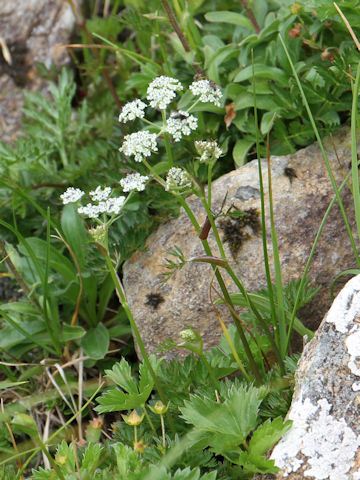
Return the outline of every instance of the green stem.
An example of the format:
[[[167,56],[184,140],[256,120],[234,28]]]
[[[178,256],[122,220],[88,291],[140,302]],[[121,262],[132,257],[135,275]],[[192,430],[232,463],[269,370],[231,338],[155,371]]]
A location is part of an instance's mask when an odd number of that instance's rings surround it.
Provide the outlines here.
[[[105,255],[106,262],[108,267],[119,297],[122,306],[127,316],[134,334],[141,353],[145,363],[147,366],[154,381],[154,383],[159,394],[160,398],[164,405],[168,404],[167,403],[162,387],[154,370],[152,366],[147,353],[144,346],[141,336],[131,311],[128,304],[124,291],[119,278],[116,273],[109,254]],[[176,433],[175,426],[173,420],[169,411],[168,410],[167,414],[170,426],[174,434]]]
[[[311,111],[305,95],[300,81],[297,73],[287,48],[280,34],[279,37],[284,49],[300,92],[302,99],[310,120],[311,124],[319,145],[331,182],[333,188],[342,214],[347,231],[356,259],[358,265],[360,266],[360,259],[359,254],[357,250],[356,244],[354,240],[349,222],[345,211],[335,179],[330,166],[329,161],[320,136]]]
[[[204,363],[208,371],[215,390],[219,391],[220,386],[218,381],[214,374],[213,370],[206,357],[203,353],[199,354],[198,352],[199,356]]]
[[[323,229],[330,213],[338,197],[335,195],[329,205],[325,213],[317,233],[310,253],[304,270],[298,290],[293,309],[291,318],[289,324],[288,334],[287,339],[286,350],[288,349],[290,342],[290,338],[294,323],[301,295],[312,260],[319,240]],[[350,172],[345,178],[339,188],[340,193],[344,187],[347,183],[348,179],[352,173]]]
[[[247,356],[252,370],[257,382],[261,385],[263,383],[255,361],[251,351],[242,327],[239,321],[230,309],[231,315],[238,332],[241,340],[243,344],[245,352]],[[225,284],[220,272],[216,266],[212,265],[213,270],[222,292],[227,303],[233,308],[234,308],[232,301]],[[201,228],[193,214],[190,208],[184,199],[180,196],[178,196],[180,202],[188,215],[196,230],[199,235],[201,231]],[[201,240],[205,251],[209,256],[212,256],[212,252],[207,240]],[[250,377],[246,376],[247,381],[250,381]],[[209,212],[212,219],[213,220],[211,212]]]
[[[171,149],[170,138],[169,134],[166,132],[163,133],[164,137],[165,147],[167,156],[170,163],[170,168],[173,164],[173,158]],[[166,128],[167,123],[166,114],[166,110],[162,109],[161,112],[163,123],[163,128]]]

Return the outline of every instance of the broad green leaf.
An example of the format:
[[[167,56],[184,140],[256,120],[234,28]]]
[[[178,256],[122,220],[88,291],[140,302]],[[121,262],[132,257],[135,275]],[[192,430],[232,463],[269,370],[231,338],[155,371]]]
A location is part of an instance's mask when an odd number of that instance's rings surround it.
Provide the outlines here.
[[[23,432],[34,438],[38,438],[38,431],[37,426],[34,419],[29,415],[24,413],[16,413],[13,418],[11,422],[11,425]]]
[[[84,246],[88,241],[89,237],[83,221],[82,220],[76,210],[77,206],[70,204],[63,207],[61,218],[61,224],[64,234],[66,242],[69,244],[81,268],[85,265]]]
[[[101,359],[105,357],[108,351],[110,340],[109,331],[101,322],[94,328],[89,329],[83,337],[81,341],[81,345],[84,350],[85,355],[86,355],[93,359],[97,360]]]
[[[254,140],[240,139],[238,139],[235,144],[232,154],[236,168],[239,168],[245,164],[246,162],[247,155],[249,151],[254,144]]]
[[[73,265],[68,258],[67,258],[61,253],[57,249],[50,245],[50,256],[49,261],[51,269],[52,268],[63,276],[65,280],[69,282],[76,278],[76,271]],[[37,259],[43,262],[47,261],[46,260],[47,242],[41,239],[35,237],[31,237],[26,239],[28,244],[34,253]],[[19,250],[22,254],[28,256],[27,252],[24,246],[21,243],[19,246]]]
[[[252,437],[249,443],[249,454],[254,455],[262,455],[266,453],[271,447],[277,443],[280,439],[291,427],[293,421],[287,420],[289,421],[284,422],[282,418],[278,417],[272,421],[269,419],[263,424],[257,428]]]
[[[288,87],[289,78],[288,74],[281,69],[262,64],[254,64],[254,72],[255,78],[263,78],[273,80],[277,84],[281,86]],[[251,65],[246,67],[237,74],[233,81],[236,82],[242,82],[248,80],[252,80],[253,74],[253,69]]]
[[[266,135],[271,127],[272,127],[275,117],[275,112],[273,111],[269,111],[263,114],[261,121],[261,125],[260,128],[262,135]]]
[[[250,20],[245,16],[236,12],[228,11],[215,11],[213,12],[209,12],[205,14],[205,19],[209,22],[221,23],[225,23],[242,26],[251,30],[255,30]]]

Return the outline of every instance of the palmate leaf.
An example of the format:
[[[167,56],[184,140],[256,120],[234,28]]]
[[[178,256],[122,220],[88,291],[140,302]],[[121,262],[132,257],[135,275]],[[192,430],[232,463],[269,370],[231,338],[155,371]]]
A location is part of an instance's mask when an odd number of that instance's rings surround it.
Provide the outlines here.
[[[278,417],[272,421],[269,419],[263,424],[257,428],[252,437],[249,443],[249,455],[262,455],[266,453],[274,444],[278,442],[281,437],[291,428],[292,423],[293,422],[289,420],[284,423],[282,417]]]
[[[117,411],[133,409],[143,405],[149,397],[154,387],[154,382],[146,363],[142,364],[139,369],[140,378],[139,382],[131,373],[131,368],[127,361],[123,358],[119,363],[115,364],[111,370],[106,370],[105,373],[111,380],[123,389],[126,393],[117,388],[111,388],[107,391],[97,400],[99,404],[95,409],[97,412],[102,413],[112,411]],[[161,363],[161,359],[158,361],[154,355],[149,357],[154,371],[157,371]]]
[[[199,441],[201,444],[213,447],[216,452],[220,453],[244,443],[250,432],[256,428],[258,419],[258,412],[260,404],[264,396],[264,390],[251,386],[247,388],[241,385],[231,387],[228,392],[228,398],[222,403],[218,403],[214,400],[197,396],[191,396],[189,401],[185,401],[185,406],[180,409],[185,420],[196,427],[191,439],[195,443]]]

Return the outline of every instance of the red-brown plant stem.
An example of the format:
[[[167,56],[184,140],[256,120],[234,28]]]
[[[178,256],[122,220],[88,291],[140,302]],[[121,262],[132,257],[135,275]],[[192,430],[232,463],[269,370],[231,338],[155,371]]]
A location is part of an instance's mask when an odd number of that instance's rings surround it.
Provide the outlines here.
[[[257,33],[260,33],[261,29],[252,11],[249,7],[247,3],[247,0],[241,0],[241,2],[246,12],[249,19],[253,25]]]
[[[77,21],[80,27],[84,32],[84,33],[90,45],[93,41],[89,32],[87,29],[85,20],[84,19],[77,9],[73,1],[74,0],[67,0],[71,7],[73,11]],[[105,68],[101,68],[100,71],[104,78],[113,97],[118,108],[121,109],[122,105],[118,96],[115,88]],[[91,51],[95,58],[99,58],[99,52],[94,48],[90,47]]]
[[[183,32],[182,31],[180,26],[174,14],[168,1],[166,0],[162,0],[162,3],[170,22],[173,27],[174,30],[182,44],[186,52],[191,52],[191,49],[189,44]],[[193,67],[199,75],[204,73],[202,69],[195,63],[194,62]]]

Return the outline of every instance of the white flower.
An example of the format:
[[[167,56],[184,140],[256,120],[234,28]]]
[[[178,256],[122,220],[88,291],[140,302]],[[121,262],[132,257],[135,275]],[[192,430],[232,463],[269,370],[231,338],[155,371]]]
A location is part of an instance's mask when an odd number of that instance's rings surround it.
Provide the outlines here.
[[[190,176],[185,170],[176,167],[172,167],[169,171],[167,175],[166,182],[166,191],[172,191],[176,192],[183,191],[189,189],[192,185],[192,181]]]
[[[200,95],[200,102],[208,102],[212,103],[216,106],[221,107],[220,100],[223,96],[218,86],[212,82],[203,78],[202,80],[194,81],[189,87],[194,96]]]
[[[60,197],[64,205],[77,202],[84,194],[85,192],[77,188],[69,187]]]
[[[119,151],[124,153],[127,157],[128,156],[134,155],[135,161],[140,162],[146,157],[150,156],[152,152],[158,151],[156,140],[157,136],[156,134],[152,134],[146,131],[140,131],[125,136],[123,144],[120,148]]]
[[[132,190],[142,191],[145,190],[146,181],[149,180],[149,177],[140,175],[141,174],[137,172],[137,173],[127,175],[125,178],[121,179],[119,183],[123,189],[124,192],[128,192]]]
[[[123,107],[122,111],[119,116],[119,121],[125,123],[129,120],[133,120],[136,118],[143,118],[144,116],[144,110],[147,105],[139,99],[137,99],[133,101],[128,103]]]
[[[150,102],[150,106],[154,108],[165,109],[170,102],[175,98],[176,94],[175,92],[178,91],[183,90],[183,86],[181,84],[178,80],[171,77],[161,76],[154,79],[150,84],[147,90],[147,98]]]
[[[109,198],[106,202],[106,213],[111,214],[119,214],[120,211],[124,204],[126,198],[125,196],[121,196],[119,197]]]
[[[200,155],[200,163],[207,163],[214,162],[221,156],[223,152],[218,146],[217,141],[195,141],[195,147],[197,151]]]
[[[98,201],[107,200],[111,193],[111,189],[110,187],[106,187],[103,189],[99,186],[94,190],[96,191],[90,191],[89,194],[92,200],[94,201]]]
[[[190,135],[192,130],[196,130],[198,123],[198,119],[192,115],[185,111],[180,110],[180,111],[172,113],[167,121],[166,131],[173,136],[175,141],[180,141],[183,135]]]
[[[100,214],[106,214],[110,215],[114,214],[118,215],[121,209],[124,204],[126,197],[121,195],[120,197],[108,198],[104,200],[100,200],[98,204],[89,203],[85,206],[80,206],[77,210],[79,214],[82,214],[89,218],[98,218]]]
[[[100,211],[98,206],[90,203],[89,202],[86,206],[82,206],[77,209],[78,213],[86,216],[89,218],[98,218]]]

